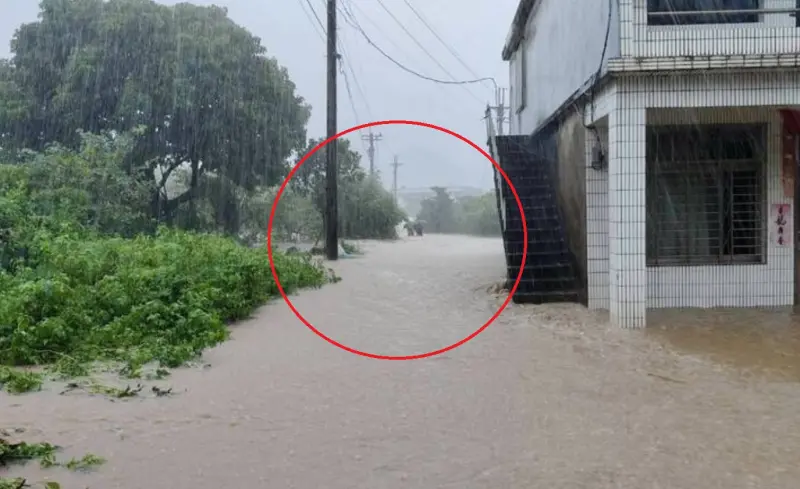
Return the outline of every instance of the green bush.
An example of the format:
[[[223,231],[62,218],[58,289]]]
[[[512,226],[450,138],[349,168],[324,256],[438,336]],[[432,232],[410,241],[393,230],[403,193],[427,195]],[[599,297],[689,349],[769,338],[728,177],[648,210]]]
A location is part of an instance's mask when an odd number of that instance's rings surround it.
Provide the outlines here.
[[[66,362],[76,365],[95,360],[120,360],[134,368],[153,360],[170,367],[179,365],[228,337],[227,322],[247,317],[254,309],[279,293],[264,250],[245,247],[228,237],[162,228],[151,231],[152,224],[144,218],[149,190],[127,185],[133,182],[115,161],[122,154],[115,147],[123,138],[113,140],[87,135],[82,151],[74,152],[58,147],[13,165],[0,165],[0,361],[0,365],[22,366]],[[275,253],[275,262],[284,290],[323,285],[329,280],[326,270],[307,255]]]
[[[245,248],[228,238],[163,229],[154,237],[121,238],[38,235],[30,252],[36,266],[23,268],[13,275],[5,272],[0,275],[0,287],[5,291],[0,298],[0,364],[25,365],[53,363],[65,355],[83,361],[96,359],[121,360],[138,365],[155,360],[172,367],[182,364],[205,349],[226,339],[228,332],[225,323],[246,317],[257,307],[278,293],[264,249]],[[300,287],[320,286],[328,280],[325,270],[304,256],[275,254],[275,265],[285,291],[290,292]]]

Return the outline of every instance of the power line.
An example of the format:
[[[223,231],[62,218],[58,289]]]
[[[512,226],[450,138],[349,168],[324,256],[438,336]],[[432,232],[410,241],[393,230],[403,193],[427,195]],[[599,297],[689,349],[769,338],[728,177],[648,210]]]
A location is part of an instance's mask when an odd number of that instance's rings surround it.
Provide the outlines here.
[[[364,30],[354,17],[350,17],[354,22],[350,24],[361,34],[370,46],[371,46],[384,57],[401,69],[419,78],[427,80],[436,83],[446,85],[465,85],[478,83],[482,83],[488,81],[492,82],[496,89],[497,84],[493,77],[485,77],[468,80],[444,80],[427,76],[420,73],[406,66],[395,59],[376,44]]]
[[[323,32],[327,33],[327,30],[321,20],[314,7],[311,3],[310,0],[305,0],[306,3],[310,9],[313,14],[313,15]]]
[[[305,0],[313,13],[314,17],[316,17],[317,22],[322,29],[320,32],[320,30],[312,17],[301,0],[297,0],[301,8],[311,24],[317,34],[324,43],[325,41],[325,31],[324,27],[321,22],[313,7],[309,2],[309,0]]]
[[[356,31],[362,31],[361,27],[352,10],[351,7],[358,9],[367,19],[371,23],[375,26],[380,29],[364,12],[357,4],[350,4],[347,0],[343,0],[340,4],[339,10],[346,22],[352,26]],[[353,83],[367,110],[367,115],[373,120],[375,120],[374,114],[369,103],[369,100],[364,91],[355,70],[355,63],[351,57],[350,62],[346,64],[353,78]],[[395,152],[390,142],[386,139],[385,143],[391,152]],[[402,52],[403,50],[389,38],[389,41]],[[380,152],[376,147],[372,157],[375,158],[375,154]],[[346,60],[349,57],[345,56]]]
[[[449,72],[426,48],[405,26],[386,6],[382,0],[376,0],[382,9],[387,12],[390,16],[422,51],[453,81],[458,81],[458,79]],[[480,103],[483,103],[475,94],[465,87],[464,89],[474,98]],[[458,85],[467,85],[462,83],[455,83]]]
[[[345,21],[357,30],[361,29],[360,25],[352,9],[358,10],[365,19],[374,27],[379,31],[384,30],[356,3],[352,3],[348,0],[341,1],[341,6],[344,11]],[[408,57],[408,53],[404,51],[402,47],[395,42],[392,38],[387,36],[388,41],[396,50]]]
[[[371,119],[373,118],[371,109],[369,103],[359,82],[357,76],[353,67],[352,58],[348,55],[345,44],[341,37],[338,37],[342,53],[341,61],[343,69],[342,71],[348,91],[350,94],[349,82],[347,78],[347,73],[343,70],[345,69],[349,70],[355,88],[365,105],[368,115]],[[352,94],[351,99],[352,101]]]
[[[368,40],[369,44],[385,57],[402,69],[426,80],[438,82],[437,85],[448,85],[461,84],[450,81],[431,78],[409,69],[402,63],[390,56],[383,50],[368,36],[356,17],[352,9],[358,10],[362,16],[378,30],[383,31],[384,29],[375,22],[370,17],[357,3],[353,3],[347,0],[341,2],[341,10],[346,22],[352,26],[361,36]],[[405,51],[394,42],[390,36],[387,39],[391,45],[395,47],[401,53],[409,57],[408,53]],[[466,91],[476,100],[480,101],[470,90]],[[391,148],[391,144],[387,142],[387,145]],[[440,90],[443,87],[439,86]]]
[[[453,80],[457,80],[427,49],[405,26],[386,6],[382,0],[376,0],[382,9],[388,13],[390,17],[394,20],[416,45],[447,75]]]
[[[358,125],[362,120],[359,114],[352,92],[349,78],[345,70],[345,66],[344,59],[340,57],[340,73],[342,74],[349,102],[357,123]],[[369,149],[365,146],[362,137],[362,146],[365,151],[369,152]],[[363,135],[363,129],[359,130],[359,134]]]
[[[305,3],[311,11],[311,15],[305,7],[302,0],[297,0],[301,8],[323,41],[326,42],[325,37],[326,30],[316,10],[309,0],[305,0]],[[357,122],[361,121],[352,93],[350,86],[350,82],[344,69],[346,65],[342,56],[339,56],[340,67],[339,65],[340,72],[343,76],[347,93],[350,104]],[[337,40],[342,50],[343,55],[345,52],[345,46],[337,32]],[[316,29],[318,25],[320,29]]]
[[[476,78],[480,78],[480,76],[473,71],[460,56],[457,51],[453,48],[439,35],[422,14],[411,4],[409,0],[402,0],[414,14],[436,38],[470,74]]]

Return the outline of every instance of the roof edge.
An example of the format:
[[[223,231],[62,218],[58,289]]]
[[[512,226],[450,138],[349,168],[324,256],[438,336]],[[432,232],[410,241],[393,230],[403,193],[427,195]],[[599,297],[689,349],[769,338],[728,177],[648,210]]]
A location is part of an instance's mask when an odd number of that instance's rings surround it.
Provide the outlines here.
[[[531,14],[534,8],[541,0],[521,0],[512,21],[511,28],[502,51],[502,57],[503,61],[509,61],[511,57],[518,47],[523,38],[524,29]]]

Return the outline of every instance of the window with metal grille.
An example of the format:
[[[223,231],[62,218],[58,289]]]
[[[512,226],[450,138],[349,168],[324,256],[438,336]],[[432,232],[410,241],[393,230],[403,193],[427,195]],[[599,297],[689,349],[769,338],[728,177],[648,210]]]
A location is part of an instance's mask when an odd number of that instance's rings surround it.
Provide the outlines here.
[[[795,8],[797,9],[793,14],[795,18],[795,25],[796,27],[800,27],[800,12],[796,11],[800,9],[800,0],[796,0]]]
[[[761,8],[761,0],[648,0],[647,6],[648,10],[648,25],[676,25],[711,24],[759,23],[759,14],[755,12],[747,12],[747,10],[756,10]],[[684,12],[694,12],[690,14],[681,14]]]
[[[695,125],[689,126],[651,126],[647,128],[647,217],[647,263],[651,266],[708,265],[746,263],[763,263],[765,254],[764,219],[765,200],[764,179],[766,129],[764,125]]]

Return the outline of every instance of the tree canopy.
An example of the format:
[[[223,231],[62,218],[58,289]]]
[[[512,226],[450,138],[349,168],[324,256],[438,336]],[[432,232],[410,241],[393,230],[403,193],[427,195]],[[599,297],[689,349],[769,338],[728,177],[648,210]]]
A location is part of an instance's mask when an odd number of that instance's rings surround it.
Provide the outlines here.
[[[494,192],[490,191],[479,196],[465,196],[455,200],[451,196],[445,187],[431,187],[434,194],[421,202],[421,209],[417,216],[417,220],[425,222],[427,231],[434,233],[447,233],[486,236],[500,236],[500,227]]]
[[[188,188],[182,194],[166,200],[162,187],[153,198],[161,213],[175,210],[179,204],[194,199],[204,174],[213,173],[245,189],[274,184],[286,173],[288,157],[304,146],[310,108],[297,93],[288,73],[262,47],[259,39],[229,19],[225,8],[184,3],[169,7],[150,0],[42,0],[39,20],[20,26],[12,41],[12,59],[0,64],[0,147],[40,150],[54,141],[77,150],[81,143],[78,130],[94,133],[140,130],[134,149],[128,154],[128,170],[152,181],[159,177],[161,188],[175,169],[188,164],[190,176]]]
[[[453,233],[457,231],[458,227],[455,204],[445,187],[430,187],[435,195],[426,199],[421,202],[421,208],[418,214],[417,219],[426,223],[426,228],[433,233]]]

